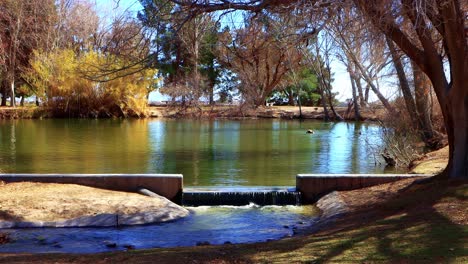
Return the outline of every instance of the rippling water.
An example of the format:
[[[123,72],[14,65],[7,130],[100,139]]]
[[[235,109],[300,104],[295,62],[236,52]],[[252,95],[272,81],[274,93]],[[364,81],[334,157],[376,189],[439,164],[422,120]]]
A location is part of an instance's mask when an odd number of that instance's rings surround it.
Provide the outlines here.
[[[251,185],[272,186],[291,186],[295,184],[295,175],[299,173],[386,173],[384,167],[376,163],[374,153],[370,146],[375,147],[381,144],[379,127],[373,124],[344,122],[336,123],[313,121],[292,121],[271,119],[234,121],[228,120],[165,120],[157,119],[135,120],[104,120],[51,119],[47,120],[26,120],[0,121],[0,171],[7,173],[183,173],[185,186],[247,186]],[[306,134],[307,129],[313,129],[316,134]]]
[[[164,247],[187,246],[194,246],[198,243],[220,244],[229,243],[251,243],[279,239],[283,237],[290,236],[294,233],[312,225],[316,216],[315,208],[311,206],[268,206],[260,207],[253,205],[240,207],[224,206],[208,207],[208,206],[188,208],[192,212],[189,217],[170,223],[151,225],[116,228],[42,228],[1,230],[10,234],[13,242],[8,244],[0,245],[0,252],[24,252],[39,253],[50,252],[89,253],[120,250],[126,250],[125,246],[131,246],[137,249]]]

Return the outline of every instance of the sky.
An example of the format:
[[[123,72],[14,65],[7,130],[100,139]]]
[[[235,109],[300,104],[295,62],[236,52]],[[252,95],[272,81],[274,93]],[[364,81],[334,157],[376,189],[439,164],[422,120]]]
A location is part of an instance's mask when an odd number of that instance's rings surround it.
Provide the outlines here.
[[[131,14],[136,16],[137,12],[142,9],[142,7],[138,0],[94,0],[96,5],[97,12],[101,19],[111,21],[111,17],[117,16],[123,12],[129,12]],[[334,92],[338,92],[337,99],[343,103],[346,99],[352,98],[351,85],[350,79],[345,66],[340,61],[335,61],[331,64],[334,80],[332,84]],[[167,100],[169,99],[158,92],[153,92],[150,96],[150,101],[160,101]],[[395,95],[395,90],[384,84],[381,92],[387,97],[391,97]],[[371,92],[370,101],[373,101],[377,99]]]

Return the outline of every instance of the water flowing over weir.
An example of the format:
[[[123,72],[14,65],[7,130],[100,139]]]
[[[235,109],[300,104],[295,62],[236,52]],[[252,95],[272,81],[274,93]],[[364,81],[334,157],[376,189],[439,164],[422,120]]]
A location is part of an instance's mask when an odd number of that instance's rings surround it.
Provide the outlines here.
[[[263,206],[266,205],[301,205],[301,193],[294,188],[290,187],[256,187],[252,188],[244,187],[238,188],[184,188],[184,191],[182,195],[182,205],[187,206],[206,206],[227,205],[240,206],[252,203]]]

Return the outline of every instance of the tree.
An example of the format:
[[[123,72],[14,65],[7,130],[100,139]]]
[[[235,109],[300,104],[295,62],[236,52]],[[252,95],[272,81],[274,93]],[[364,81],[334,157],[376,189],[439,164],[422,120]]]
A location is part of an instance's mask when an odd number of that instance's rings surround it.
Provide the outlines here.
[[[417,1],[405,0],[387,0],[370,3],[364,0],[352,0],[366,18],[378,29],[396,43],[399,47],[430,79],[442,110],[450,148],[448,165],[442,175],[452,178],[468,178],[468,85],[468,44],[466,40],[466,30],[468,3],[457,0],[440,1],[436,0],[421,0]],[[191,7],[194,12],[210,12],[219,10],[236,9],[260,12],[265,9],[280,8],[287,8],[300,1],[293,0],[283,1],[269,1],[265,0],[244,2],[232,1],[174,1]],[[330,2],[310,1],[306,2],[316,7],[329,8]]]
[[[15,106],[15,94],[16,82],[19,81],[20,73],[27,68],[29,59],[34,49],[40,48],[46,43],[47,35],[53,25],[55,14],[55,10],[54,1],[51,0],[43,1],[34,0],[28,1],[5,0],[0,2],[0,56],[2,64],[0,64],[0,72],[4,78],[1,87],[2,99],[1,106],[6,105],[6,97],[10,95],[11,101],[11,106]]]
[[[149,87],[154,85],[156,71],[150,69],[142,70],[140,65],[134,66],[138,71],[128,67],[115,73],[115,75],[122,75],[126,77],[118,77],[108,74],[109,81],[103,82],[94,81],[82,75],[82,71],[95,72],[101,68],[106,68],[109,58],[115,63],[115,67],[122,69],[124,65],[128,65],[124,58],[112,58],[116,55],[100,53],[92,51],[78,53],[72,49],[62,49],[47,53],[36,51],[31,61],[32,69],[23,75],[39,94],[46,107],[50,107],[57,116],[86,117],[99,117],[122,116],[144,116],[147,102],[146,95]]]
[[[318,106],[321,100],[321,96],[317,93],[318,91],[318,81],[317,76],[313,70],[309,68],[302,68],[296,72],[294,71],[289,74],[288,78],[292,79],[291,84],[280,90],[274,92],[269,100],[274,101],[279,105],[283,104],[286,102],[292,106],[300,104],[306,106]]]
[[[340,59],[347,67],[350,71],[350,74],[361,97],[362,97],[362,90],[360,87],[360,79],[364,80],[372,91],[378,98],[386,109],[391,113],[396,113],[394,108],[382,93],[379,88],[379,79],[382,75],[383,71],[389,62],[388,56],[385,52],[385,45],[383,35],[379,32],[375,32],[370,24],[361,18],[354,7],[349,5],[345,5],[330,22],[327,31],[331,33],[334,39],[341,51],[338,55]]]
[[[257,107],[265,104],[267,97],[276,89],[285,85],[286,80],[286,74],[291,70],[298,67],[301,59],[300,53],[295,51],[294,43],[286,41],[279,41],[280,38],[274,34],[274,31],[270,31],[261,20],[267,18],[251,19],[247,18],[246,27],[237,30],[231,33],[226,31],[222,37],[221,41],[223,44],[220,51],[220,61],[231,70],[237,74],[241,83],[240,90],[247,103]]]
[[[423,72],[419,68],[418,66],[413,63],[411,67],[413,72],[414,93],[414,97],[403,65],[402,58],[391,40],[387,38],[386,40],[398,78],[405,103],[408,113],[412,122],[413,127],[420,135],[420,137],[426,146],[433,149],[439,147],[440,143],[440,137],[433,127],[431,118],[430,95],[430,91],[432,88],[429,81]]]
[[[214,87],[219,76],[219,70],[214,53],[216,46],[219,24],[215,22],[209,14],[198,14],[188,21],[180,12],[182,7],[169,1],[161,0],[154,1],[140,0],[144,8],[138,15],[140,20],[147,29],[154,34],[153,64],[162,71],[159,72],[164,79],[164,86],[161,91],[172,96],[173,98],[180,97],[184,104],[196,104],[203,95],[207,95],[211,104],[214,104]]]
[[[468,178],[468,85],[468,44],[466,40],[466,12],[468,12],[468,4],[456,0],[438,1],[433,0],[419,1],[402,0],[398,1],[382,1],[374,5],[368,5],[363,1],[355,0],[356,4],[362,12],[372,23],[397,44],[400,48],[428,77],[431,81],[443,113],[450,148],[449,155],[449,162],[444,175],[453,178]],[[450,72],[444,71],[446,66]]]

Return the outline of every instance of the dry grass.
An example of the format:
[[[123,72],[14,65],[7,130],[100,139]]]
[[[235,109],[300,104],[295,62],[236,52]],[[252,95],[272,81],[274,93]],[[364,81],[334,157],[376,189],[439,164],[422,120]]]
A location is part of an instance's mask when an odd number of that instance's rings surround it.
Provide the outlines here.
[[[449,151],[449,147],[447,146],[443,148],[433,152],[428,153],[416,160],[411,163],[411,172],[418,174],[438,174],[444,170],[448,163]]]

